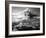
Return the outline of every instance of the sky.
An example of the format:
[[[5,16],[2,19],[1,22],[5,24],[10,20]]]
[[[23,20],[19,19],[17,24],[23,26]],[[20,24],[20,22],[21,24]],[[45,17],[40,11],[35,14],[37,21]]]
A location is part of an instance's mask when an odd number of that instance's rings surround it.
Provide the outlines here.
[[[17,13],[22,11],[26,9],[27,8],[29,8],[31,10],[32,14],[36,14],[39,15],[40,13],[40,8],[36,8],[24,7],[12,7],[12,13]]]

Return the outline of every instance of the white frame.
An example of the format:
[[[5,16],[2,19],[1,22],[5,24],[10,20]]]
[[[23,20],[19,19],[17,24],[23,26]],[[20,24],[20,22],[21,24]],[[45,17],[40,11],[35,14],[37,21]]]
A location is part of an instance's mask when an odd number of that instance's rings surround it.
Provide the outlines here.
[[[43,6],[41,5],[29,5],[17,4],[9,4],[9,35],[16,35],[27,34],[32,34],[43,33]],[[12,19],[11,15],[12,11],[12,7],[31,7],[40,8],[40,30],[36,30],[28,31],[12,31],[12,21],[11,17]]]

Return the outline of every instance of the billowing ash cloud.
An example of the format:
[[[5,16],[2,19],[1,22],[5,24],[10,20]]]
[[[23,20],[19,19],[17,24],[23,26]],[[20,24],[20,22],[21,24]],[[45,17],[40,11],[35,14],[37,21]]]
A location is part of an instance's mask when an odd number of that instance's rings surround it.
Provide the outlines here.
[[[23,20],[28,19],[29,16],[28,15],[30,11],[29,7],[28,9],[27,7],[26,9],[17,13],[12,13],[12,18],[13,22],[18,22]]]

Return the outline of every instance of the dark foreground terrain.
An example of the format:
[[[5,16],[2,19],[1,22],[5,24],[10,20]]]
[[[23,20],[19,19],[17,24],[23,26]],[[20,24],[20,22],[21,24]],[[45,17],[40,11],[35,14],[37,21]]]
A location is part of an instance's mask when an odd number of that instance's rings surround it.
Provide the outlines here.
[[[13,23],[12,26],[13,26],[12,29],[13,31],[17,31],[20,30],[18,31],[30,30],[40,30],[40,18],[34,18],[30,19],[21,21],[23,22]]]

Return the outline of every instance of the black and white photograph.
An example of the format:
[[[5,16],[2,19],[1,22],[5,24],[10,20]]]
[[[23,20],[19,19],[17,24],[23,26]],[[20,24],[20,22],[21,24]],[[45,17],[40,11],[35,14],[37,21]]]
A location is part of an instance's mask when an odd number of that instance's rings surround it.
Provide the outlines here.
[[[44,3],[33,3],[33,1],[30,5],[28,1],[27,3],[25,2],[21,3],[23,2],[20,3],[12,3],[14,4],[10,3],[8,5],[8,12],[7,12],[9,16],[8,17],[8,35],[10,36],[14,35],[13,36],[19,35],[17,36],[22,36],[26,35],[24,36],[29,35],[44,35],[43,31],[44,33],[44,22],[43,24],[44,21],[44,17],[43,19],[44,15],[43,16],[44,12],[43,14],[44,10],[44,5],[43,7]]]
[[[20,31],[33,30],[40,30],[40,8],[36,8],[26,7],[12,7],[12,31]]]

